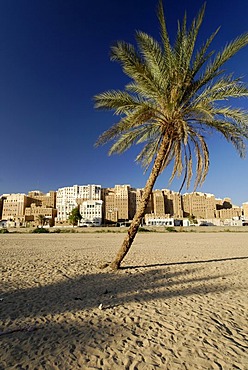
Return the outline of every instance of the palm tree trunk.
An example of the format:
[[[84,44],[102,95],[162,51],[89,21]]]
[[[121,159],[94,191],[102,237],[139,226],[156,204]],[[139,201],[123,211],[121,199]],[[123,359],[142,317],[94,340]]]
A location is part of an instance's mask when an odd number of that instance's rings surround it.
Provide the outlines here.
[[[111,269],[115,270],[119,269],[122,261],[128,252],[130,248],[137,233],[138,229],[145,214],[145,211],[156,180],[160,173],[166,156],[169,148],[168,141],[168,137],[164,137],[162,141],[158,152],[150,175],[145,186],[141,199],[140,203],[130,226],[128,230],[128,233],[124,240],[122,245],[117,254],[115,258],[110,265]]]

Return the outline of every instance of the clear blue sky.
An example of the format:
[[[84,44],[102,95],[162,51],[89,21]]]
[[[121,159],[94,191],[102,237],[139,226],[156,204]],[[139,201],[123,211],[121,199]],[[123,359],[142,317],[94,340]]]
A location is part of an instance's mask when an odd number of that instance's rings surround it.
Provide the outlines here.
[[[122,1],[104,0],[0,0],[0,137],[1,153],[0,176],[0,193],[21,192],[37,189],[44,191],[55,190],[59,187],[91,183],[100,184],[104,187],[110,187],[116,184],[130,184],[134,187],[143,187],[147,177],[134,161],[137,151],[137,147],[119,156],[107,157],[108,147],[94,148],[94,144],[99,135],[116,121],[112,113],[102,112],[94,110],[93,95],[109,89],[122,89],[127,81],[118,64],[109,61],[110,46],[117,40],[123,40],[134,43],[134,30],[142,30],[158,38],[158,24],[156,16],[157,0],[128,0]],[[218,197],[230,196],[235,204],[239,205],[248,200],[248,159],[241,160],[233,148],[220,138],[213,136],[209,140],[211,167],[206,181],[199,191],[214,193]],[[216,50],[240,34],[247,31],[248,0],[208,0],[207,4],[205,20],[200,33],[199,46],[220,25],[221,29],[213,45]],[[177,22],[187,9],[189,21],[196,14],[203,2],[194,0],[165,0],[165,11],[168,22],[168,28],[172,38],[177,26]],[[226,66],[227,72],[234,72],[236,76],[243,76],[244,81],[248,84],[248,47],[238,53]],[[175,191],[179,189],[179,180],[168,185],[169,169],[161,175],[154,188],[169,188]],[[248,109],[248,100],[234,103]]]

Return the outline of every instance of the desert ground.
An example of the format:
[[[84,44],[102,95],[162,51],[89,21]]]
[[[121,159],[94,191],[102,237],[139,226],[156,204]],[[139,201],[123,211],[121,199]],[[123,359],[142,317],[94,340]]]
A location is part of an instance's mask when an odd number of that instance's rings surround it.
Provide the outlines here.
[[[98,264],[112,260],[121,243],[124,233],[87,233],[77,234],[0,234],[1,291],[0,296],[0,369],[44,369],[48,370],[91,369],[135,369],[139,370],[166,369],[176,370],[219,369],[248,369],[248,233],[139,233],[120,270],[116,272],[100,270]]]

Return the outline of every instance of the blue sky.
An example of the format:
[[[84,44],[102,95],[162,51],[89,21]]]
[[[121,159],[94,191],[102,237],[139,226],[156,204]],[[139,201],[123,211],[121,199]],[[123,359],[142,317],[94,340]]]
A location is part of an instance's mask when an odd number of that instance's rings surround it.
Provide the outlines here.
[[[147,176],[134,161],[137,151],[136,147],[120,156],[107,156],[108,146],[94,149],[94,144],[100,134],[112,125],[116,119],[112,113],[95,111],[94,106],[93,95],[111,89],[122,89],[127,81],[119,65],[108,60],[110,48],[116,40],[123,40],[134,43],[135,30],[142,30],[158,38],[158,24],[156,16],[157,0],[92,1],[84,0],[0,0],[0,140],[1,144],[0,193],[25,192],[36,189],[47,191],[75,184],[88,184],[93,183],[108,187],[118,184],[130,184],[134,187],[144,187]],[[219,137],[213,136],[208,139],[211,164],[208,176],[203,186],[196,190],[213,193],[218,197],[230,196],[234,204],[240,205],[248,199],[248,159],[241,160],[232,147]],[[217,50],[240,34],[247,31],[248,1],[242,0],[230,1],[208,0],[205,17],[199,39],[199,45],[220,25],[221,29],[213,44],[213,48]],[[169,32],[173,38],[177,25],[177,20],[181,19],[186,9],[190,22],[204,2],[188,0],[166,0],[164,5]],[[226,66],[227,73],[234,72],[235,76],[242,76],[244,81],[248,83],[248,47],[236,55]],[[181,184],[177,179],[169,186],[170,168],[158,178],[155,188],[168,188],[177,192]],[[234,102],[248,110],[248,100]]]

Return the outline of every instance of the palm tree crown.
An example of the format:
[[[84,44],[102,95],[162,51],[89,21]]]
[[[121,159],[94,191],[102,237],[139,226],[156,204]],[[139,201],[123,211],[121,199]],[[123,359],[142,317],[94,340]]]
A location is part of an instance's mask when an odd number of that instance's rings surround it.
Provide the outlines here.
[[[195,187],[202,184],[208,171],[209,165],[209,154],[205,136],[210,130],[218,131],[236,148],[241,157],[245,154],[245,140],[248,136],[248,116],[246,111],[218,103],[232,97],[243,97],[248,95],[248,91],[240,79],[236,79],[231,75],[223,75],[222,65],[248,43],[248,32],[228,44],[218,53],[213,57],[214,53],[208,49],[218,31],[217,29],[196,53],[195,49],[196,39],[203,19],[205,8],[205,4],[187,30],[186,14],[178,29],[174,45],[170,43],[163,11],[162,1],[159,2],[158,15],[160,25],[161,41],[157,42],[154,38],[143,32],[136,32],[137,50],[131,44],[124,42],[118,42],[111,49],[111,59],[120,63],[124,72],[132,80],[126,86],[124,91],[112,90],[95,96],[96,108],[111,110],[121,117],[118,122],[100,136],[96,145],[104,144],[111,140],[115,140],[108,154],[122,153],[135,143],[146,143],[136,159],[147,169],[154,160],[162,143],[166,141],[166,149],[160,172],[172,161],[174,162],[171,181],[176,174],[180,176],[184,172],[184,181],[188,187],[193,174],[192,163],[193,152],[196,158],[196,168]]]

